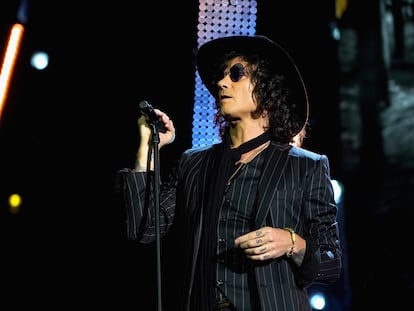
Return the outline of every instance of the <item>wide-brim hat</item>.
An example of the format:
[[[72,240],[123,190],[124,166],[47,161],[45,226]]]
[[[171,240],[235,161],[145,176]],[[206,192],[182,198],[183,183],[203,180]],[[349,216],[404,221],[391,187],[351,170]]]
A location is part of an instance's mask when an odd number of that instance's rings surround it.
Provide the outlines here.
[[[278,73],[282,74],[286,77],[289,87],[294,95],[297,107],[297,113],[300,120],[303,120],[303,127],[307,123],[309,110],[308,94],[301,74],[295,63],[290,55],[284,48],[267,37],[262,35],[257,35],[253,36],[231,36],[214,39],[205,43],[199,47],[196,58],[196,63],[198,72],[202,81],[211,94],[217,98],[217,85],[212,82],[218,74],[223,74],[217,71],[222,69],[218,66],[223,62],[225,54],[234,51],[246,55],[250,55],[257,54],[265,57],[269,62],[271,67]]]

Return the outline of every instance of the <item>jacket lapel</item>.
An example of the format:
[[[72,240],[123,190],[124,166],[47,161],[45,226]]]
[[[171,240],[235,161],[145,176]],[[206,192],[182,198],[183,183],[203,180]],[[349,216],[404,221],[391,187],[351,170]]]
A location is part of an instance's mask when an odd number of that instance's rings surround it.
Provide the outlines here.
[[[267,152],[265,163],[262,171],[262,175],[259,182],[254,209],[256,211],[253,226],[257,228],[261,227],[268,212],[270,206],[268,203],[274,194],[283,175],[283,173],[287,163],[289,151],[292,147],[289,145],[283,146],[272,144],[271,143]]]

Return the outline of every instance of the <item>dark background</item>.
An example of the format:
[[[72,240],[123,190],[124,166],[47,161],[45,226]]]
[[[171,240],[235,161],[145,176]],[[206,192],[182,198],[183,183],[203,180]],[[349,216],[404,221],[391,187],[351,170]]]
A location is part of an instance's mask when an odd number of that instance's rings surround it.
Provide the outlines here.
[[[155,273],[155,249],[153,245],[139,245],[126,239],[123,210],[115,191],[116,170],[133,166],[138,142],[136,121],[139,116],[138,103],[144,99],[169,113],[177,128],[177,141],[163,149],[161,159],[162,174],[167,174],[183,150],[191,146],[196,39],[198,5],[196,1],[162,3],[147,1],[136,3],[121,0],[114,2],[94,1],[32,1],[22,45],[0,125],[0,223],[3,264],[1,281],[6,289],[5,296],[18,305],[30,297],[32,304],[43,307],[76,305],[127,307],[154,309],[156,284]],[[351,288],[342,280],[335,294],[348,297],[352,291],[354,310],[375,304],[378,299],[377,293],[386,294],[397,287],[400,304],[413,289],[412,268],[404,266],[409,246],[409,219],[403,216],[412,216],[412,201],[407,193],[412,189],[411,168],[394,164],[402,162],[398,152],[399,145],[392,146],[393,162],[384,160],[385,173],[374,177],[378,181],[373,192],[367,192],[372,178],[360,164],[361,152],[360,111],[361,97],[357,91],[362,66],[357,57],[361,44],[352,36],[373,18],[369,5],[378,3],[370,0],[365,7],[355,7],[354,0],[340,21],[335,18],[334,1],[305,2],[292,4],[277,4],[267,1],[258,1],[257,33],[265,34],[286,46],[303,72],[311,100],[311,135],[305,147],[328,155],[331,161],[332,177],[344,182],[347,196],[343,207],[346,248],[349,262],[343,275],[350,278]],[[392,63],[386,80],[402,86],[399,91],[412,82],[412,63],[391,56]],[[20,0],[0,4],[0,45],[3,51],[11,25],[15,22]],[[29,66],[31,53],[42,49],[50,54],[50,66],[40,73]],[[20,213],[14,216],[7,211],[7,195],[16,192],[21,193],[24,201]],[[331,29],[336,26],[345,34],[339,42],[333,39]],[[410,91],[396,93],[395,89],[388,95],[399,100]],[[379,108],[384,109],[384,98],[373,98]],[[407,136],[410,131],[404,128],[395,137]],[[342,302],[344,310],[349,302]]]

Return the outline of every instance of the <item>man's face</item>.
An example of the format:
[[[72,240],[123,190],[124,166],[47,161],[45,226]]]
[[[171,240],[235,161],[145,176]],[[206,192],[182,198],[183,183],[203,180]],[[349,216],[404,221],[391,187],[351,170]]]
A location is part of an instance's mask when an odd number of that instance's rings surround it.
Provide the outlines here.
[[[230,117],[233,119],[242,119],[247,118],[251,119],[251,112],[256,110],[256,104],[253,99],[252,93],[253,87],[247,67],[247,62],[243,61],[240,57],[236,57],[228,62],[223,74],[223,78],[217,82],[218,92],[218,96],[221,114]]]

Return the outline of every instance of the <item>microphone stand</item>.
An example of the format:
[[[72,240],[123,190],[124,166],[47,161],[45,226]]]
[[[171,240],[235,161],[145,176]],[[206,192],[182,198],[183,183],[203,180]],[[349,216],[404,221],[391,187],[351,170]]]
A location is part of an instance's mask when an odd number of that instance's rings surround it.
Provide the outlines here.
[[[151,159],[152,154],[154,158],[154,186],[153,184],[154,192],[155,221],[156,233],[156,259],[157,281],[157,310],[160,311],[162,310],[161,275],[161,245],[160,222],[160,206],[159,199],[160,187],[159,182],[160,178],[159,157],[159,148],[158,148],[160,140],[159,135],[159,131],[156,122],[149,122],[149,124],[152,128],[152,138],[153,148],[149,148],[148,163],[147,171],[149,172]]]

